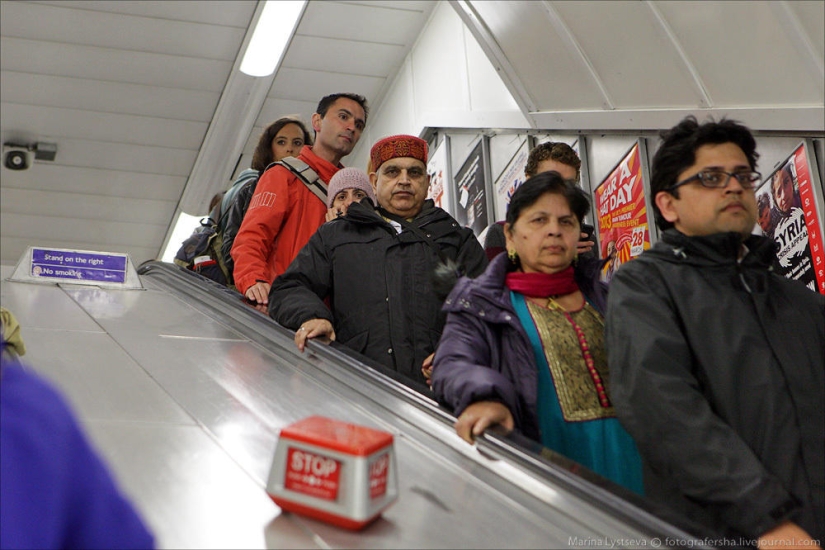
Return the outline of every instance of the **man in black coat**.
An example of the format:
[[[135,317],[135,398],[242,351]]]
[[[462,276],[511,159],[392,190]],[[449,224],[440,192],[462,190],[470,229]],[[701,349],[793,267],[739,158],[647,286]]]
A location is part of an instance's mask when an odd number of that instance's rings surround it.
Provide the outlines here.
[[[747,128],[729,120],[701,124],[690,116],[666,133],[653,161],[651,184],[656,222],[663,231],[662,240],[636,259],[621,266],[611,281],[606,326],[612,397],[619,419],[636,441],[645,466],[645,495],[665,503],[726,539],[711,546],[815,547],[825,534],[825,492],[823,454],[825,443],[825,297],[771,271],[775,247],[770,239],[752,234],[757,215],[754,188],[762,178],[756,170],[756,142]]]
[[[480,275],[487,263],[483,249],[470,229],[461,227],[449,214],[426,199],[429,183],[426,167],[428,143],[414,136],[400,135],[382,139],[371,148],[370,158],[373,172],[369,175],[379,204],[377,209],[366,199],[350,206],[345,216],[321,226],[285,272],[275,280],[269,296],[270,316],[284,326],[296,330],[295,343],[302,351],[308,338],[327,337],[341,343],[413,381],[426,382],[422,368],[428,368],[444,324],[444,315],[440,310],[443,300],[434,286],[433,275],[437,267],[447,264],[472,277]]]

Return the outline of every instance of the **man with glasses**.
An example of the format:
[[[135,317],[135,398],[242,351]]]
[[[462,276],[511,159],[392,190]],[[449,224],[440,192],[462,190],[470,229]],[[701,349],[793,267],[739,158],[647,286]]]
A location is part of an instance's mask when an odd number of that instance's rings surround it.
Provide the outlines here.
[[[762,178],[756,170],[756,143],[748,128],[729,120],[700,124],[691,116],[662,134],[663,143],[653,159],[651,183],[656,224],[663,232],[660,242],[618,271],[612,280],[606,319],[606,335],[613,402],[622,424],[635,439],[645,466],[645,493],[708,529],[699,535],[727,536],[726,545],[818,548],[825,531],[824,483],[825,409],[823,366],[825,362],[825,298],[771,271],[775,245],[771,239],[751,234],[758,216],[754,188]]]

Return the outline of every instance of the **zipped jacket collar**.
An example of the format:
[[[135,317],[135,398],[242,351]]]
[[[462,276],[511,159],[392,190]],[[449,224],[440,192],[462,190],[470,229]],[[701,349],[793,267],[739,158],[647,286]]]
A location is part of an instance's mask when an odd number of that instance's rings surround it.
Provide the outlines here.
[[[666,261],[677,263],[683,262],[693,265],[705,266],[718,265],[737,265],[743,243],[748,250],[740,263],[757,267],[769,268],[775,259],[776,245],[773,240],[763,236],[751,235],[743,241],[740,234],[734,232],[720,233],[707,236],[687,236],[675,229],[668,229],[662,235],[662,240],[648,252],[652,255]]]

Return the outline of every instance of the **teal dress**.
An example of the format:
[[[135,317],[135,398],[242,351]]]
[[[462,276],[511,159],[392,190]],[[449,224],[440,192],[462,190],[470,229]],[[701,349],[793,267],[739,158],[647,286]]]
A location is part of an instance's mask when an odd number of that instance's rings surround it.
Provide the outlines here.
[[[511,300],[521,323],[529,337],[538,370],[537,410],[542,444],[546,447],[568,457],[595,472],[639,494],[643,494],[641,460],[634,441],[619,423],[609,399],[609,377],[604,341],[603,321],[600,314],[587,303],[578,311],[566,314],[562,311],[542,307],[527,301],[522,294],[511,292]]]

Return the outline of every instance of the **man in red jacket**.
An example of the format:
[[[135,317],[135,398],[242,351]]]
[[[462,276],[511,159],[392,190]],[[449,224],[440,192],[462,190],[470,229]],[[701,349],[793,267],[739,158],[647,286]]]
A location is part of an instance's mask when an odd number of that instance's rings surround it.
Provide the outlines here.
[[[283,272],[325,219],[327,205],[309,190],[300,179],[285,167],[279,165],[265,171],[261,176],[231,250],[235,266],[234,277],[237,288],[251,301],[263,306],[267,305],[270,286],[275,277]],[[326,185],[334,174],[341,168],[340,159],[349,154],[357,143],[365,126],[368,112],[367,100],[358,94],[339,93],[324,96],[311,120],[316,135],[314,145],[303,147],[298,157],[317,173],[321,181]]]

